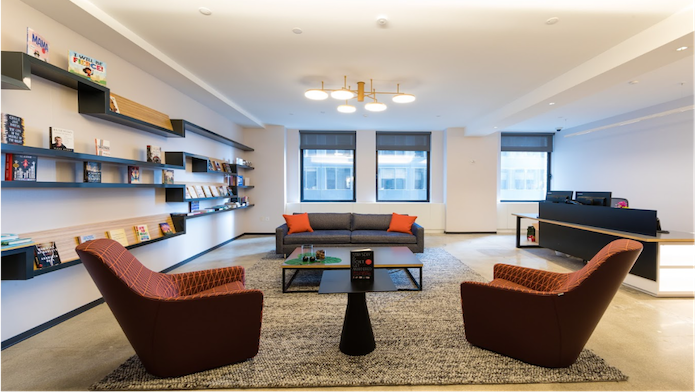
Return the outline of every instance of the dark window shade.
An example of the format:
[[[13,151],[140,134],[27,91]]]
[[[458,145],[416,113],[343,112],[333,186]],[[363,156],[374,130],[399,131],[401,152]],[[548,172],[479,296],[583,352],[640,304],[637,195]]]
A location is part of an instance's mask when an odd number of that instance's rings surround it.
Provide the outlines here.
[[[431,132],[410,132],[406,133],[396,132],[376,132],[376,150],[383,150],[410,151],[430,151],[430,144]]]
[[[336,132],[322,131],[300,131],[300,148],[303,149],[339,150],[355,150],[356,140],[355,132],[335,131]]]
[[[523,151],[546,152],[553,152],[553,134],[549,133],[539,134],[520,133],[510,134],[505,133],[501,135],[501,151]]]

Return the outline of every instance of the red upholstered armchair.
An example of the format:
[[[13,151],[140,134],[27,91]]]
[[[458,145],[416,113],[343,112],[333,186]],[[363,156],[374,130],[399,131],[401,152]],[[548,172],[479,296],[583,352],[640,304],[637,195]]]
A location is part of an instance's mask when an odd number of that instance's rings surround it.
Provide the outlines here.
[[[76,251],[104,298],[138,356],[149,373],[162,377],[178,376],[243,361],[256,355],[259,347],[263,300],[263,293],[258,290],[249,290],[244,288],[244,269],[240,267],[231,267],[177,274],[155,273],[144,266],[118,242],[108,239],[97,239],[78,245]]]
[[[644,248],[638,241],[620,239],[610,243],[601,250],[580,270],[572,273],[558,273],[497,263],[494,267],[494,280],[488,283],[470,282],[461,282],[461,299],[466,338],[471,344],[533,364],[552,368],[569,366],[575,362],[627,274]]]

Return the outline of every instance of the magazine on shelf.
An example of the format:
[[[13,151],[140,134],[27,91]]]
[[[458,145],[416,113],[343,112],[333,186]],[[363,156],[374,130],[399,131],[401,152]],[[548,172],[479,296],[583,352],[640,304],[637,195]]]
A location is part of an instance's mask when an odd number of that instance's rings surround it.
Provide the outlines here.
[[[40,269],[61,264],[60,258],[57,250],[55,242],[47,242],[45,243],[40,243],[35,245],[35,269]]]
[[[21,117],[5,113],[2,113],[2,143],[17,145],[24,145],[24,119]]]
[[[194,187],[190,185],[185,187],[186,190],[185,195],[186,199],[193,199],[197,198],[197,195]]]
[[[196,197],[199,198],[205,198],[206,196],[203,190],[203,187],[199,185],[195,185],[194,188],[196,193]]]
[[[148,225],[137,225],[134,227],[136,234],[136,239],[140,242],[147,241],[151,239],[147,226]]]
[[[101,167],[101,162],[83,162],[84,171],[84,175],[83,182],[88,183],[101,183],[101,174],[102,176]]]
[[[69,72],[102,85],[106,86],[106,63],[76,52],[71,50],[68,57],[68,72]]]
[[[111,156],[110,147],[110,142],[109,140],[99,139],[95,139],[95,141],[96,155],[101,156]]]
[[[217,187],[218,186],[210,186],[210,190],[213,197],[220,197],[219,190]]]
[[[12,172],[11,176],[13,181],[36,181],[38,158],[35,156],[19,154],[12,154]]]
[[[170,235],[175,233],[174,229],[166,222],[162,222],[164,223],[159,223],[159,226],[161,231],[163,235]]]
[[[174,184],[174,170],[163,169],[162,172],[162,180],[163,184]]]
[[[44,61],[47,62],[49,61],[49,43],[44,37],[37,33],[31,28],[27,27],[27,54]]]
[[[50,149],[57,150],[74,151],[74,134],[73,130],[71,130],[55,127],[49,127],[49,139]]]
[[[210,198],[213,197],[213,196],[210,190],[210,187],[206,185],[207,186],[202,186],[203,191],[206,198]]]
[[[122,229],[115,229],[107,231],[107,236],[111,239],[118,242],[125,247],[126,246],[128,246],[128,242],[126,234],[124,229],[120,228]]]
[[[96,239],[96,236],[93,234],[90,234],[86,235],[78,236],[78,241],[80,244]]]
[[[136,184],[141,182],[140,171],[139,166],[128,166],[128,183],[131,184]]]
[[[164,163],[162,157],[162,151],[161,147],[157,146],[147,145],[147,162],[162,163]]]
[[[189,204],[189,212],[194,212],[200,210],[200,202],[198,201],[191,201]]]

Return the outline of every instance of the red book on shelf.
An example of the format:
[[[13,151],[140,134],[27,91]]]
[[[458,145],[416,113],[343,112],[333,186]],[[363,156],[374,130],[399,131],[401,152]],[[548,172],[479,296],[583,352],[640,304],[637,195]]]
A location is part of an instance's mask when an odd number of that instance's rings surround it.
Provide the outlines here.
[[[13,180],[12,171],[12,164],[13,154],[9,153],[6,154],[5,171],[5,181],[11,181]]]

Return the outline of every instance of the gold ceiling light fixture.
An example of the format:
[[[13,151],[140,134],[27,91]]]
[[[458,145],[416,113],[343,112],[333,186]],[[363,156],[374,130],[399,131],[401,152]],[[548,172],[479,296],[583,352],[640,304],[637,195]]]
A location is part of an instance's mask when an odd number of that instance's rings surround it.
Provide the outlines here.
[[[377,97],[379,94],[386,95],[392,95],[392,101],[396,103],[409,103],[415,101],[415,95],[404,93],[400,91],[400,84],[397,84],[397,92],[388,92],[376,91],[372,85],[374,80],[370,79],[370,88],[367,92],[365,89],[365,82],[357,82],[357,89],[353,90],[347,83],[347,76],[344,76],[344,86],[338,89],[326,89],[322,80],[321,89],[310,89],[305,92],[305,97],[314,100],[322,100],[326,99],[330,96],[335,99],[345,101],[345,104],[338,106],[337,110],[342,113],[354,113],[357,109],[348,103],[348,100],[356,98],[358,102],[365,102],[366,98],[373,100],[365,104],[365,109],[374,112],[380,112],[387,109],[387,105],[378,101]]]

